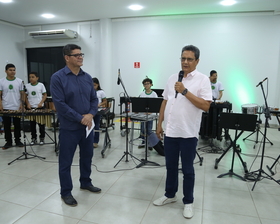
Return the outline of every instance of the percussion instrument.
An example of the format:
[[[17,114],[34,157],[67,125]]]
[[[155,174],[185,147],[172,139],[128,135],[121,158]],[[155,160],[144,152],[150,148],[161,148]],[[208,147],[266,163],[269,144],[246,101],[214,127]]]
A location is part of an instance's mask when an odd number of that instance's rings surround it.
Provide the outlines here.
[[[35,121],[40,124],[45,124],[46,126],[51,128],[52,126],[52,122],[51,117],[53,116],[54,118],[55,114],[52,110],[48,109],[37,109],[35,110],[28,110],[21,112],[23,111],[15,110],[5,110],[1,112],[0,111],[0,116],[19,117],[21,118],[22,116],[26,119],[33,121]]]
[[[52,97],[47,97],[47,98],[44,103],[45,108],[49,109],[53,111],[56,111],[56,109],[52,99]]]
[[[242,113],[245,114],[257,114],[258,112],[259,106],[256,104],[243,104],[242,107]]]
[[[208,112],[203,112],[202,116],[201,125],[199,133],[202,138],[216,138],[221,141],[222,129],[219,125],[220,114],[225,110],[227,111],[225,112],[230,112],[232,109],[232,105],[230,102],[226,101],[219,101],[215,100],[217,101],[211,103],[210,107]]]
[[[149,115],[143,114],[132,114],[130,117],[131,120],[136,121],[134,120],[138,121],[142,121],[143,122],[155,120],[158,118],[158,115],[152,114],[147,114]]]
[[[98,111],[97,114],[100,115],[106,115],[110,110],[110,108],[106,108],[105,106],[105,108],[101,107],[97,109],[99,110]]]

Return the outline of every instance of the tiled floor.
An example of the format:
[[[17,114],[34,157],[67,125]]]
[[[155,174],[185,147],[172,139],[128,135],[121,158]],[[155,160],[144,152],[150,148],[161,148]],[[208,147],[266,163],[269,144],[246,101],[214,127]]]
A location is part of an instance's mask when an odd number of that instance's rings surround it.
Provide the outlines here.
[[[217,178],[218,175],[228,172],[231,166],[232,156],[232,149],[225,155],[218,165],[218,169],[214,169],[215,159],[219,158],[221,154],[198,151],[204,159],[202,167],[200,166],[197,158],[195,166],[196,174],[195,197],[195,216],[189,220],[182,217],[183,205],[181,200],[161,207],[153,206],[152,201],[164,194],[165,176],[164,157],[160,156],[153,150],[147,160],[159,163],[161,167],[151,166],[135,167],[139,162],[126,155],[114,169],[114,167],[124,154],[126,147],[126,138],[121,136],[118,122],[114,130],[110,127],[111,147],[105,153],[105,159],[100,154],[103,145],[104,133],[101,134],[101,142],[95,152],[93,161],[92,174],[93,184],[103,189],[101,194],[93,194],[79,189],[78,149],[74,160],[72,170],[72,174],[74,186],[73,195],[79,203],[77,207],[69,207],[60,200],[57,157],[53,145],[26,147],[28,153],[46,157],[44,160],[22,156],[22,160],[17,160],[10,165],[7,164],[21,155],[24,149],[15,147],[5,150],[0,149],[0,223],[7,224],[11,223],[22,224],[87,224],[91,223],[100,224],[180,224],[184,223],[199,224],[280,224],[280,186],[272,180],[264,179],[255,183],[255,188],[252,192],[253,181],[243,181],[236,177],[226,176],[222,178]],[[255,158],[257,153],[261,154],[262,144],[257,144],[254,150],[255,134],[251,136],[252,141],[242,141],[249,133],[245,132],[238,141],[241,147],[242,157],[247,163],[249,171],[260,170],[260,157]],[[271,166],[280,153],[280,132],[275,128],[268,128],[267,137],[273,142],[273,146],[268,143],[265,144],[265,157],[263,165],[263,170],[270,175],[265,165]],[[238,157],[235,157],[234,172],[244,177],[244,171]],[[134,156],[140,159],[144,158],[141,150],[134,146]],[[280,167],[278,163],[274,168],[276,181],[280,179]],[[177,198],[182,198],[182,173]],[[215,140],[215,145],[225,148],[224,141],[220,142]],[[199,139],[199,147],[209,143]],[[0,145],[4,145],[4,136],[0,135]],[[30,133],[27,133],[27,140],[30,140]],[[232,139],[235,135],[231,133]]]

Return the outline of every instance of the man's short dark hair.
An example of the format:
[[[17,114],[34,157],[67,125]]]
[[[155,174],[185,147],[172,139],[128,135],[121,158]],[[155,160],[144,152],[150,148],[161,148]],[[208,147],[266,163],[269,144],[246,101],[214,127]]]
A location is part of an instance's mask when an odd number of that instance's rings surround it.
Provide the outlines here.
[[[9,65],[8,63],[5,67],[6,72],[9,68],[16,68],[14,64],[9,63]]]
[[[200,55],[200,51],[196,46],[192,45],[188,45],[184,47],[183,46],[181,54],[183,54],[184,51],[192,51],[194,53],[196,60],[199,59]]]
[[[151,79],[149,78],[145,78],[142,82],[143,86],[146,82],[150,82],[148,83],[153,84]]]
[[[214,70],[213,70],[211,71],[210,72],[210,77],[214,74],[218,73]]]
[[[37,77],[39,77],[38,73],[34,71],[32,72],[30,72],[29,75],[32,74],[33,74]]]
[[[63,49],[63,56],[68,55],[70,55],[71,54],[73,50],[77,49],[81,50],[81,47],[75,44],[68,44],[64,46]]]

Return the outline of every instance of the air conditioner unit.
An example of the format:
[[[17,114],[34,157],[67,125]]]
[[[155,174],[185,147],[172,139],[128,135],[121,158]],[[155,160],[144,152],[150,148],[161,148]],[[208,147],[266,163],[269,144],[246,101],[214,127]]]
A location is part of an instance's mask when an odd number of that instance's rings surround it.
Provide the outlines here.
[[[35,31],[29,32],[29,36],[30,36],[36,39],[61,39],[76,38],[78,37],[78,33],[69,29],[60,29],[58,30],[53,30],[39,31]]]

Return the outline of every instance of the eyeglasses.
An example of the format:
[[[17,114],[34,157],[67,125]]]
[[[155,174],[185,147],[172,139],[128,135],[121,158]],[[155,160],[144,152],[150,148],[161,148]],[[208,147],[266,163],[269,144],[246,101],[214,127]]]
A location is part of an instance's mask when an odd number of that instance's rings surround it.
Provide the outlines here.
[[[182,57],[184,58],[180,58],[181,62],[186,62],[184,61],[191,62],[192,62],[196,59],[192,58],[186,58]]]
[[[73,56],[77,58],[80,57],[84,58],[84,53],[81,53],[77,54],[72,54],[67,56]]]
[[[151,83],[145,83],[142,85],[151,85]]]

